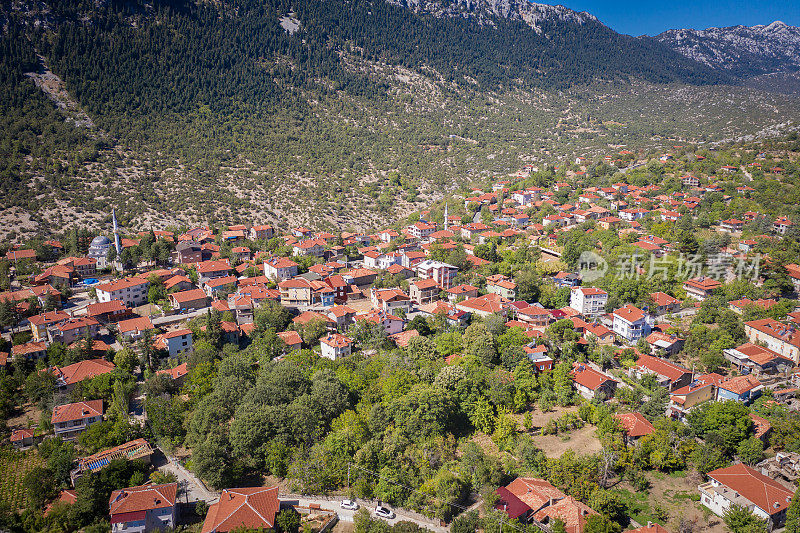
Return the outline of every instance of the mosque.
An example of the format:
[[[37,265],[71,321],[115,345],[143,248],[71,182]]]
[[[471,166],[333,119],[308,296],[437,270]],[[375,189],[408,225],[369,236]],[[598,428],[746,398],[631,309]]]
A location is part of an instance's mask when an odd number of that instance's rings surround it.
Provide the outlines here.
[[[103,235],[98,236],[93,239],[90,244],[88,253],[88,257],[96,259],[96,268],[101,269],[111,265],[108,260],[108,253],[113,244],[118,259],[121,255],[121,241],[119,236],[117,220],[115,214],[115,210],[112,210],[113,231],[114,241]]]

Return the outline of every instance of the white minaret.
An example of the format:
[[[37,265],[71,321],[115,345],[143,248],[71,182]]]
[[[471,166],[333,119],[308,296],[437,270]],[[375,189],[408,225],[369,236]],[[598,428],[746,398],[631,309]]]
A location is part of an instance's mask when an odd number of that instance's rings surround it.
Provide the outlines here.
[[[444,230],[447,230],[448,228],[449,223],[448,218],[448,207],[446,202],[444,210]]]
[[[115,209],[112,209],[112,216],[114,239],[114,243],[118,258],[121,254],[122,248],[120,239],[118,231],[118,227],[117,220],[115,214]]]

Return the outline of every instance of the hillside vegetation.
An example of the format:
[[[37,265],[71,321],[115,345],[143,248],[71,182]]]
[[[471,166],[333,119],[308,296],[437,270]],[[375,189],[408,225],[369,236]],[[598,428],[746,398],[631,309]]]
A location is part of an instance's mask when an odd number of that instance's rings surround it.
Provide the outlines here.
[[[285,226],[319,220],[334,226],[375,227],[475,178],[510,172],[529,162],[541,166],[580,154],[597,155],[610,145],[652,150],[668,140],[697,142],[771,132],[797,114],[797,99],[708,83],[726,79],[652,41],[629,41],[592,19],[580,25],[545,19],[537,22],[538,32],[520,21],[495,16],[489,24],[416,12],[379,1],[334,2],[197,4],[191,2],[113,3],[53,2],[4,13],[9,31],[3,34],[3,90],[2,173],[3,222],[30,231],[75,221],[92,227],[104,222],[113,206],[127,223],[162,224],[248,218]],[[64,108],[56,109],[25,74],[49,69],[63,80],[65,90],[93,123],[84,124]],[[278,21],[287,17],[297,23],[297,32],[287,32]]]

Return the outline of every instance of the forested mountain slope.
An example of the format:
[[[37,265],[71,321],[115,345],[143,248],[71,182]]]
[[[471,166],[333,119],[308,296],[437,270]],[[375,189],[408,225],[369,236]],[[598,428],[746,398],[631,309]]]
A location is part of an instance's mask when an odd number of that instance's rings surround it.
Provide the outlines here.
[[[189,1],[109,2],[81,1],[22,2],[2,5],[2,92],[3,128],[0,134],[2,221],[12,225],[30,217],[30,230],[41,224],[101,223],[114,206],[121,217],[156,223],[251,220],[287,225],[306,222],[372,228],[477,176],[514,171],[527,162],[542,165],[607,150],[609,145],[648,149],[669,139],[711,140],[772,131],[798,115],[798,100],[724,85],[730,78],[673,51],[652,39],[635,39],[614,33],[590,15],[511,0],[500,2],[436,2],[397,5],[380,0],[193,2]],[[65,90],[92,120],[85,124],[56,109],[27,77],[49,77],[48,67],[63,80]]]

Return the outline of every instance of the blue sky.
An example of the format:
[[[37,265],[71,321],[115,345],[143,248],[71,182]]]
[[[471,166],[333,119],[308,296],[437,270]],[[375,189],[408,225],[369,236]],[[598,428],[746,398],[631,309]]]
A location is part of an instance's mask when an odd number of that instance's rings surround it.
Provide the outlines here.
[[[790,25],[800,26],[800,0],[674,0],[670,2],[655,2],[628,0],[611,1],[593,0],[532,0],[550,4],[560,4],[577,11],[587,11],[618,32],[637,36],[642,34],[655,35],[668,29],[683,28],[704,29],[710,27],[721,27],[741,24],[749,26],[760,24],[768,24],[778,19]]]

